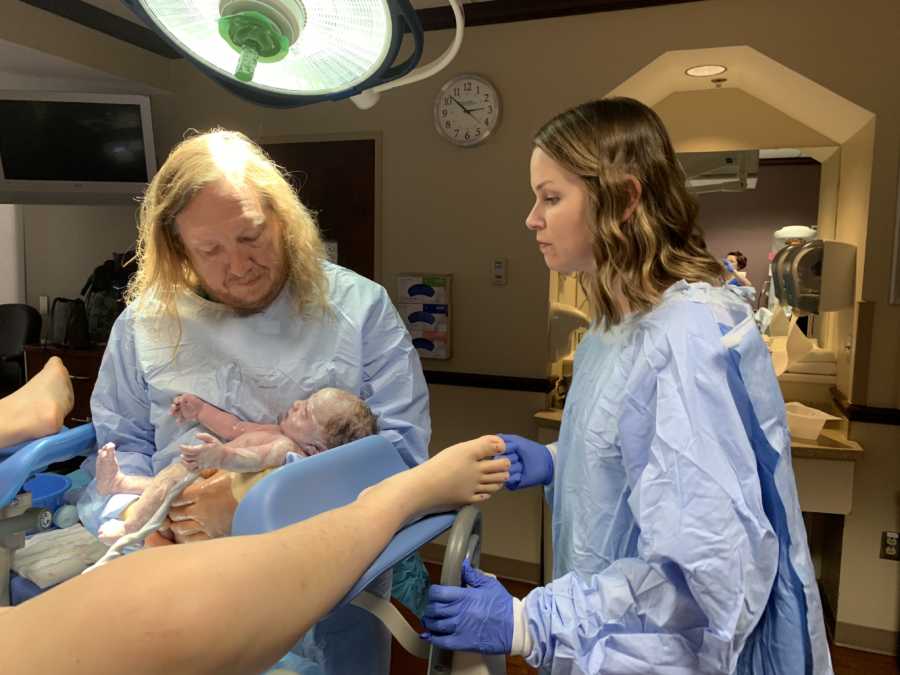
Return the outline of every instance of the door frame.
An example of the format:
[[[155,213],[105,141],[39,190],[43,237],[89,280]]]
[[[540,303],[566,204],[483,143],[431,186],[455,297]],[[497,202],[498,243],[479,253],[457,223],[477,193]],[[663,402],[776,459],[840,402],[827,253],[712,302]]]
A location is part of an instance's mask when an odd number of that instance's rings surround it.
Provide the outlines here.
[[[345,133],[265,135],[256,136],[255,141],[262,146],[271,144],[317,142],[370,140],[374,142],[374,219],[373,227],[374,245],[373,258],[374,272],[374,281],[384,286],[382,275],[383,264],[382,257],[382,196],[383,192],[382,173],[382,152],[383,136],[381,132],[347,132]]]

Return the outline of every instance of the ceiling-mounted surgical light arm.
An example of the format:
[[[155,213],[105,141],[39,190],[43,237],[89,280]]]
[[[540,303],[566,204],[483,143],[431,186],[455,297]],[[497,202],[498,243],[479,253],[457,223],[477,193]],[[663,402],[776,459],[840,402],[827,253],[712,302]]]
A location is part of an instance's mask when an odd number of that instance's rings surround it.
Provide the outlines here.
[[[430,63],[415,70],[405,76],[377,86],[350,97],[357,107],[364,110],[370,109],[379,101],[381,92],[405,85],[414,83],[435,75],[446,67],[456,56],[461,46],[464,32],[464,16],[460,0],[448,0],[454,14],[456,29],[453,41],[441,56]]]

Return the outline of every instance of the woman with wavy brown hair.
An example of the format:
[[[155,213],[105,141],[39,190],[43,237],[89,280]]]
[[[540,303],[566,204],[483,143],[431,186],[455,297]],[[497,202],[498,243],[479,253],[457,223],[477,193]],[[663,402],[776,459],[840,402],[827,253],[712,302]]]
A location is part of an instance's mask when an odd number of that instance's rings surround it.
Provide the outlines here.
[[[614,98],[585,103],[554,118],[535,135],[530,180],[536,201],[526,221],[551,271],[577,274],[588,298],[593,325],[579,345],[558,443],[548,447],[517,436],[503,435],[511,463],[509,490],[543,484],[553,513],[554,581],[518,601],[497,582],[466,567],[467,588],[432,587],[424,622],[431,642],[443,648],[524,655],[530,664],[552,673],[737,673],[777,675],[831,672],[820,602],[795,486],[783,401],[767,351],[747,305],[722,281],[723,267],[708,251],[697,223],[697,209],[662,122],[651,109],[632,99]]]

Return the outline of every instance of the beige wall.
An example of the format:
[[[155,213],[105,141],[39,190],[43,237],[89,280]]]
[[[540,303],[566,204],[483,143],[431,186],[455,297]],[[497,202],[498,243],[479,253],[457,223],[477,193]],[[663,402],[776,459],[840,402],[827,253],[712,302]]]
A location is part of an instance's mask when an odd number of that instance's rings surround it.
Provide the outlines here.
[[[900,473],[900,427],[857,423],[851,423],[850,437],[865,448],[864,456],[856,462],[854,477],[854,496],[852,512],[845,517],[840,574],[840,591],[837,609],[837,619],[839,623],[875,628],[881,631],[900,631],[900,563],[879,558],[881,531],[900,531],[900,494],[898,490],[898,477]],[[880,648],[886,651],[891,647],[887,645]],[[839,630],[837,640],[842,641]]]
[[[863,298],[872,302],[871,357],[863,403],[900,407],[900,376],[897,359],[900,307],[887,304],[900,142],[900,88],[893,86],[900,64],[896,28],[900,23],[900,4],[893,0],[848,3],[843,0],[758,0],[753,3],[718,0],[468,29],[460,55],[444,75],[473,70],[493,80],[503,98],[504,116],[498,131],[480,148],[462,151],[439,140],[432,127],[431,105],[444,76],[386,93],[375,109],[360,112],[348,101],[288,111],[265,109],[237,100],[182,62],[171,63],[12,0],[1,0],[0,38],[18,41],[177,93],[153,98],[159,148],[163,153],[187,128],[220,125],[239,128],[256,137],[377,132],[383,140],[383,278],[390,289],[394,274],[411,269],[454,273],[454,359],[440,366],[452,370],[538,377],[545,373],[545,336],[548,275],[523,222],[531,200],[526,176],[530,134],[546,119],[567,106],[603,95],[665,51],[746,44],[875,114],[874,154],[865,245]],[[869,539],[874,532],[896,525],[897,476],[895,427],[870,426],[859,440],[869,451],[863,472],[879,490],[856,489],[853,519],[848,519],[844,542],[859,546],[858,554],[846,563],[840,577],[853,591],[837,610],[845,622],[897,631],[897,593],[886,593],[885,579],[896,572],[896,563],[880,563]],[[499,395],[486,397],[483,411],[525,417],[534,403]],[[465,403],[470,392],[459,388],[434,399],[435,418]],[[499,254],[509,259],[509,285],[490,286],[489,261]],[[448,32],[429,32],[426,59],[441,51],[449,39]],[[476,430],[464,417],[452,431],[466,437]],[[847,175],[842,156],[841,179],[863,180],[862,174]],[[104,242],[94,257],[102,259],[111,247]],[[895,566],[873,575],[872,569],[882,564]]]
[[[94,269],[116,252],[124,252],[134,245],[136,235],[135,206],[61,206],[27,205],[22,208],[25,237],[25,263],[27,303],[39,308],[39,296],[46,295],[51,303],[54,297],[77,298],[83,286]]]
[[[511,433],[533,438],[538,435],[532,415],[545,406],[543,394],[438,385],[430,385],[433,432],[431,447],[432,453],[462,440],[484,434],[499,433]],[[502,492],[481,506],[485,539],[482,545],[482,553],[524,563],[524,569],[539,569],[541,554],[541,522],[543,491],[538,488],[516,492]],[[445,536],[437,541],[444,545]],[[537,574],[530,581],[539,581]]]

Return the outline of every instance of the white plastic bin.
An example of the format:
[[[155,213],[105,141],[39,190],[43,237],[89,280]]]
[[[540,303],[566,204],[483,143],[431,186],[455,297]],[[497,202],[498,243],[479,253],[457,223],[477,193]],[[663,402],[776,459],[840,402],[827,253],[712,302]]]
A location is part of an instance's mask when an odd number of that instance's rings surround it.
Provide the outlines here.
[[[815,440],[819,436],[826,421],[839,419],[839,418],[798,402],[789,402],[785,405],[789,430],[793,438]]]

